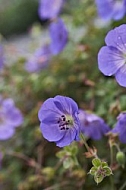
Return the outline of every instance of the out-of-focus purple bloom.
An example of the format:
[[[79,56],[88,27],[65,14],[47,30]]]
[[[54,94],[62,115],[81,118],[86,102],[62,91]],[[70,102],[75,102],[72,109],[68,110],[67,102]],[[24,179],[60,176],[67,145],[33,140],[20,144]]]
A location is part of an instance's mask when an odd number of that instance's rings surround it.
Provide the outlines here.
[[[56,18],[59,14],[64,0],[40,0],[39,4],[38,13],[41,19],[52,19]]]
[[[117,133],[119,135],[119,139],[122,143],[126,143],[126,112],[122,112],[122,114],[121,112],[117,118],[117,124],[116,122],[115,127],[110,131],[113,133]]]
[[[77,140],[79,140],[80,124],[80,122],[78,116],[78,107],[75,101],[72,99],[68,97],[60,96],[59,95],[52,98],[50,98],[45,101],[41,107],[38,114],[39,119],[41,123],[40,126],[44,138],[51,142],[55,142],[57,146],[62,147],[69,145],[72,141]]]
[[[49,63],[50,57],[51,59],[51,54],[50,47],[47,45],[44,46],[36,50],[34,55],[27,61],[25,65],[25,69],[29,72],[38,72],[47,67]]]
[[[50,48],[53,55],[56,55],[62,51],[65,47],[68,41],[68,33],[65,25],[62,19],[58,18],[60,19],[58,19],[50,24],[49,29],[51,41]]]
[[[100,17],[103,19],[108,20],[114,19],[115,20],[119,20],[123,18],[126,12],[126,0],[120,0],[122,1],[118,0],[95,0],[99,16]]]
[[[3,47],[4,46],[0,45],[0,71],[4,66],[4,60],[3,51]]]
[[[103,119],[96,115],[91,113],[85,112],[85,111],[80,109],[79,112],[79,117],[81,124],[81,132],[86,136],[94,140],[98,140],[102,138],[103,135],[107,133],[110,129],[106,123],[105,123]]]
[[[2,99],[1,97],[0,102],[0,140],[6,140],[10,138],[14,135],[15,131],[15,127],[17,127],[22,124],[23,120],[23,117],[19,109],[15,107],[14,101],[13,100],[9,98],[7,99]]]
[[[108,32],[108,33],[105,39],[107,46],[103,46],[100,50],[98,54],[98,66],[100,70],[104,75],[109,76],[115,75],[116,80],[121,86],[126,87],[126,24],[124,24],[120,26]]]

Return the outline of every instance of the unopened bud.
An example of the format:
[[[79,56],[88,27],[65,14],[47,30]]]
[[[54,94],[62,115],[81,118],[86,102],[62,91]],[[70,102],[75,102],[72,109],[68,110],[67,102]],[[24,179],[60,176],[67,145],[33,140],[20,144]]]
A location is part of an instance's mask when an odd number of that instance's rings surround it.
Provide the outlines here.
[[[125,154],[121,151],[119,151],[116,155],[116,159],[119,164],[123,167],[124,167],[126,159],[125,158]]]

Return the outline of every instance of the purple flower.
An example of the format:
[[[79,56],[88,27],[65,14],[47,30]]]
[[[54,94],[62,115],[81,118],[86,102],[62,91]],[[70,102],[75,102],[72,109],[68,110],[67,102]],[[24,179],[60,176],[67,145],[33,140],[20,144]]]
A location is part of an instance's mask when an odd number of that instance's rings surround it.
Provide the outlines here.
[[[51,41],[50,48],[53,55],[56,55],[62,51],[65,47],[68,41],[68,33],[64,23],[62,19],[58,18],[60,19],[58,19],[50,24],[49,29]]]
[[[23,120],[22,114],[21,113],[19,109],[15,107],[14,102],[12,99],[8,98],[9,99],[4,99],[4,101],[1,97],[0,100],[0,140],[6,140],[10,138],[14,135],[15,131],[15,127],[17,127],[22,124]]]
[[[41,107],[38,113],[38,116],[41,123],[40,126],[44,138],[51,142],[55,142],[57,146],[62,147],[69,145],[72,141],[74,141],[79,140],[80,124],[78,116],[78,107],[76,103],[71,98],[57,95],[53,98],[50,98],[45,101]]]
[[[98,54],[98,66],[100,70],[104,75],[108,76],[115,75],[116,80],[121,86],[126,87],[126,24],[124,24],[120,26],[108,32],[108,33],[105,39],[107,46],[103,46],[100,50]]]
[[[126,12],[126,0],[120,0],[122,1],[118,0],[95,0],[99,16],[100,17],[103,19],[108,20],[115,19],[113,20],[118,20],[122,19],[124,15]]]
[[[119,135],[119,139],[122,143],[126,143],[126,112],[122,112],[122,114],[121,112],[117,118],[117,122],[114,127],[111,131],[113,133],[117,133]]]
[[[86,136],[94,140],[98,140],[102,138],[102,136],[110,130],[107,124],[105,123],[103,119],[94,114],[86,112],[85,111],[80,109],[79,112],[79,117],[81,124],[81,132]]]
[[[59,14],[64,0],[40,0],[39,4],[38,13],[41,19],[52,19],[56,18]]]
[[[0,70],[3,68],[4,64],[3,49],[3,47],[4,46],[0,45]]]
[[[47,67],[49,63],[50,57],[51,59],[51,54],[50,47],[47,45],[43,46],[43,47],[36,50],[34,55],[27,61],[25,65],[25,69],[29,72],[38,72]]]

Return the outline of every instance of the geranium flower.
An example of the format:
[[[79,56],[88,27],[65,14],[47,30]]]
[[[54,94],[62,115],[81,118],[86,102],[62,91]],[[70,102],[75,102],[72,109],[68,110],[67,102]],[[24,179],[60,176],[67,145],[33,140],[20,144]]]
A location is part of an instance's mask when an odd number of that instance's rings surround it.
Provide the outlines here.
[[[15,107],[14,101],[12,99],[8,98],[9,99],[4,99],[0,98],[0,140],[6,140],[10,138],[14,135],[15,132],[15,128],[22,124],[23,120],[23,117],[19,109]]]
[[[111,20],[111,19],[115,20],[119,20],[123,18],[126,12],[126,0],[95,0],[98,12],[99,17],[106,20]]]
[[[121,112],[117,118],[117,122],[114,127],[111,131],[113,133],[117,133],[119,137],[119,139],[122,143],[126,143],[126,112],[122,112],[122,114]]]
[[[102,138],[102,136],[110,130],[110,129],[106,123],[105,123],[103,119],[96,115],[92,113],[85,112],[85,111],[80,109],[79,112],[79,117],[81,124],[81,132],[86,136],[94,140],[98,140]]]
[[[100,70],[104,75],[109,76],[115,75],[116,80],[121,86],[126,87],[126,24],[124,24],[108,32],[107,37],[106,35],[105,41],[107,46],[103,46],[100,50],[98,54],[98,66]]]
[[[56,55],[62,51],[65,47],[68,41],[68,33],[65,25],[62,19],[58,18],[60,19],[58,19],[50,24],[49,29],[51,41],[50,47],[52,54]]]
[[[25,69],[29,72],[38,72],[42,70],[43,69],[45,69],[48,65],[51,57],[51,53],[49,45],[46,45],[42,47],[37,49],[32,57],[30,58],[29,59],[26,63],[25,65]]]
[[[40,0],[39,3],[38,13],[41,19],[52,19],[56,18],[59,14],[64,0]]]
[[[75,101],[68,97],[60,96],[59,95],[52,98],[50,98],[45,101],[42,105],[38,113],[38,116],[41,123],[40,126],[40,128],[45,139],[46,139],[51,142],[55,142],[57,146],[62,147],[69,145],[72,141],[77,140],[79,140],[80,124],[78,116],[78,107]]]

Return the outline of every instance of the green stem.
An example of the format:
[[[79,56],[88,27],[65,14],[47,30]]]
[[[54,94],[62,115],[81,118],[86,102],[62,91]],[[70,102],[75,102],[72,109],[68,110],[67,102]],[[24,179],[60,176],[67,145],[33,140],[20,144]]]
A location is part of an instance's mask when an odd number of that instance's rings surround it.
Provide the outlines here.
[[[89,150],[90,152],[90,148],[87,143],[83,134],[81,133],[80,132],[80,136],[83,141],[84,144],[88,152]]]
[[[80,132],[80,136],[83,141],[83,143],[88,152],[91,152],[91,149],[88,145],[83,134],[81,133]],[[97,154],[92,152],[93,156],[96,158],[98,158]]]
[[[113,177],[111,175],[110,177],[111,189],[111,190],[115,190],[114,182],[113,181]]]
[[[110,164],[112,167],[113,163],[113,146],[110,146]]]

